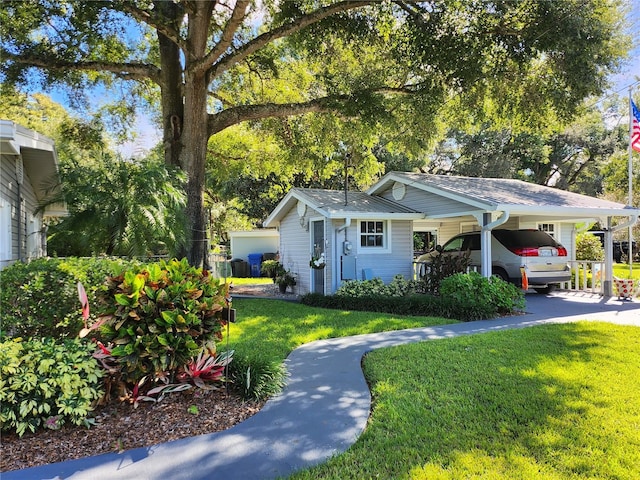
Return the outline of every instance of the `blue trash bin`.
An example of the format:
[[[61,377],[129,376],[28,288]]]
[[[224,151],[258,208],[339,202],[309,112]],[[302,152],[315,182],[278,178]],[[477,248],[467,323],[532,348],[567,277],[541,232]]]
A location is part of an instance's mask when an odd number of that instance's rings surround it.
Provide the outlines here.
[[[261,271],[262,253],[253,253],[248,255],[249,262],[249,266],[251,277],[261,277]]]

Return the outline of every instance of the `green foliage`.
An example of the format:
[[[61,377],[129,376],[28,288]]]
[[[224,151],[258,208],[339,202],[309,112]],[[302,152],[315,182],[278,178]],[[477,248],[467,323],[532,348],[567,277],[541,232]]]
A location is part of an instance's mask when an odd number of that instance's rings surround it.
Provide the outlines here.
[[[381,312],[391,314],[447,317],[445,305],[440,297],[424,294],[419,294],[404,296],[383,296],[377,295],[352,297],[344,295],[334,295],[330,296],[311,293],[301,297],[301,301],[304,305],[342,310],[372,312]]]
[[[103,341],[114,343],[110,354],[117,359],[122,368],[121,373],[123,382],[134,385],[142,378],[149,375],[153,378],[166,376],[167,372],[172,375],[182,366],[187,364],[209,344],[222,337],[222,327],[226,324],[222,314],[228,287],[201,269],[190,266],[184,259],[152,263],[130,269],[121,275],[109,278],[106,283],[106,289],[100,292],[99,299],[102,310],[102,315],[99,335]]]
[[[83,324],[81,316],[77,290],[77,282],[82,282],[86,289],[92,313],[94,309],[96,292],[106,277],[118,274],[134,262],[118,259],[100,258],[96,259],[78,258],[59,259],[55,258],[40,258],[27,263],[17,262],[3,269],[0,273],[0,312],[3,334],[12,336],[65,338],[76,336]]]
[[[580,289],[589,288],[593,288],[597,286],[601,283],[602,279],[601,271],[596,273],[595,277],[596,283],[594,286],[594,274],[591,268],[587,268],[586,270],[583,268],[574,268],[571,273],[572,275],[571,284],[575,286]]]
[[[272,278],[275,281],[277,277],[283,275],[286,271],[283,265],[277,260],[266,260],[261,263],[261,273],[265,276]]]
[[[604,248],[599,238],[596,236],[587,232],[583,232],[576,235],[576,260],[602,261],[604,258]]]
[[[461,317],[467,320],[490,318],[500,315],[510,314],[517,310],[521,310],[525,307],[524,294],[518,287],[495,276],[487,278],[476,272],[471,272],[466,274],[458,273],[444,279],[440,287],[440,296],[448,302],[455,318]]]
[[[77,425],[84,423],[92,407],[92,402],[101,396],[101,379],[103,372],[98,363],[91,355],[93,347],[76,339],[59,342],[53,339],[33,340],[24,341],[18,338],[7,340],[0,344],[0,423],[2,431],[14,429],[21,437],[27,430],[33,432],[39,427],[59,428],[66,420]]]
[[[343,282],[336,292],[335,296],[344,296],[352,298],[363,297],[381,296],[388,297],[401,297],[413,294],[416,287],[415,282],[406,280],[402,275],[395,275],[392,281],[387,285],[379,278],[374,278],[370,280],[350,280]]]
[[[240,354],[237,350],[234,354],[234,360],[229,366],[229,379],[233,384],[233,388],[245,399],[265,400],[281,391],[285,384],[286,378],[286,370],[283,364],[279,361],[262,352],[262,346],[254,345],[255,348],[244,350]]]
[[[48,250],[60,256],[77,255],[133,255],[174,254],[184,238],[181,210],[186,202],[180,187],[185,178],[179,171],[166,167],[161,160],[152,158],[140,161],[125,161],[109,154],[87,155],[61,164],[60,173],[63,187],[58,195],[52,198],[48,202],[66,202],[70,214],[49,227]]]
[[[425,293],[438,294],[441,283],[444,279],[454,274],[466,272],[471,263],[470,252],[466,252],[461,255],[434,255],[430,261],[420,268],[425,273],[419,278],[418,290]]]
[[[279,274],[275,279],[275,281],[283,291],[288,287],[297,285],[296,277],[289,270],[285,270],[285,271]]]
[[[614,72],[632,43],[621,27],[623,11],[613,2],[501,2],[497,5],[474,2],[337,2],[287,1],[247,2],[245,15],[237,16],[237,9],[212,9],[209,2],[100,2],[35,0],[31,2],[2,2],[0,10],[0,77],[9,85],[46,88],[65,85],[77,105],[87,100],[82,95],[98,84],[108,87],[109,96],[126,97],[128,101],[102,109],[101,114],[116,112],[132,119],[138,99],[152,105],[172,105],[172,121],[162,122],[166,163],[188,169],[187,220],[195,234],[204,232],[203,185],[214,191],[239,192],[229,179],[238,179],[254,200],[236,207],[255,218],[265,218],[253,209],[266,206],[291,185],[337,180],[341,168],[335,158],[350,149],[356,168],[349,174],[360,188],[384,169],[370,152],[375,143],[382,143],[393,153],[404,150],[420,154],[439,133],[443,117],[455,123],[493,123],[533,130],[555,125],[573,113],[583,100],[604,91],[606,75]],[[249,125],[255,133],[247,148],[207,148],[208,139],[238,124]],[[209,121],[203,126],[202,112],[183,105],[205,104],[208,97],[213,102]],[[194,264],[203,246],[200,238],[190,244],[190,258]],[[158,48],[158,32],[169,35],[175,48]],[[201,66],[186,75],[184,57]],[[214,200],[219,205],[233,196],[239,205],[245,196],[228,195]],[[194,24],[196,18],[203,29],[180,29],[175,25]],[[264,139],[264,156],[251,146]],[[208,151],[211,176],[204,182]],[[453,101],[450,94],[452,88],[458,93]]]
[[[439,296],[427,294],[417,294],[409,289],[400,288],[390,289],[378,279],[361,282],[349,282],[341,293],[331,296],[325,296],[317,294],[308,294],[301,297],[301,302],[306,305],[327,308],[362,311],[379,312],[402,315],[438,316],[468,321],[510,314],[524,308],[524,294],[515,286],[496,277],[487,279],[475,272],[467,274],[458,273],[443,280]],[[399,281],[397,285],[409,285],[412,283]]]

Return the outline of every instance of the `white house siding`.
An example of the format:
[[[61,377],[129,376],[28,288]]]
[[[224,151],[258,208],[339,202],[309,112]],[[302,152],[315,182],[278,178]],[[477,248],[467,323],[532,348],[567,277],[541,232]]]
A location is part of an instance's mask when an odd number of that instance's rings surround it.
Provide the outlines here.
[[[358,252],[359,236],[359,220],[353,219],[348,231],[348,239],[354,246],[354,254],[356,258],[356,271],[358,278],[362,280],[362,270],[370,269],[374,277],[379,277],[386,283],[390,282],[396,274],[400,274],[409,279],[412,275],[413,245],[412,222],[408,220],[397,220],[387,222],[390,227],[391,249],[390,253],[373,253],[369,254]],[[343,233],[338,239],[340,245],[344,239]]]
[[[309,239],[309,231],[300,222],[300,218],[294,208],[287,213],[280,223],[280,261],[284,267],[296,275],[297,281],[295,292],[308,293],[310,288],[310,272],[309,262],[310,258]],[[306,223],[309,217],[305,217]],[[313,213],[309,212],[308,215]]]
[[[0,269],[15,260],[14,251],[17,255],[17,219],[16,215],[17,193],[17,185],[15,179],[15,157],[3,155],[1,155],[0,160]],[[14,234],[15,236],[15,245],[14,242]]]
[[[0,233],[0,269],[18,259],[27,260],[43,255],[41,238],[42,220],[42,215],[33,215],[38,205],[34,191],[29,178],[25,170],[22,184],[18,185],[16,178],[16,156],[2,155],[0,163],[0,218],[2,233]]]
[[[231,252],[233,257],[242,259],[248,261],[248,255],[255,253],[276,253],[279,248],[279,234],[274,230],[261,229],[250,231],[239,231],[229,232]]]
[[[394,199],[391,188],[385,190],[379,194],[379,196],[428,215],[429,216],[439,216],[448,215],[455,216],[463,212],[469,212],[469,206],[459,202],[410,186],[406,186],[406,192],[404,197],[400,200]]]
[[[462,217],[455,217],[452,219],[442,220],[436,229],[437,235],[437,244],[442,245],[448,240],[454,236],[462,232],[461,224],[473,224],[474,230],[480,231],[480,226],[474,216],[464,216]],[[515,229],[520,228],[518,218],[509,218],[506,223],[496,228]]]
[[[557,225],[560,229],[559,237],[555,237],[567,250],[568,259],[575,260],[575,250],[574,235],[575,225],[573,224],[562,223]]]

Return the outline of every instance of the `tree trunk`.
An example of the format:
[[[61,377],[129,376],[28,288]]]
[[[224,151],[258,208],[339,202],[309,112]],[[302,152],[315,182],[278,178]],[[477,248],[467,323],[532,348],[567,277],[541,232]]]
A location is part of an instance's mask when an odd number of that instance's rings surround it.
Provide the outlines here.
[[[158,32],[158,36],[161,70],[160,74],[161,102],[165,164],[185,168],[180,163],[180,157],[183,144],[181,138],[184,120],[184,112],[182,82],[182,71],[179,47],[162,33]],[[160,16],[170,19],[168,23],[178,27],[182,18],[181,9],[174,2],[156,1],[153,7],[158,10]]]
[[[207,83],[206,70],[193,68],[193,64],[204,56],[206,49],[207,35],[211,14],[212,2],[196,2],[195,6],[198,12],[190,16],[187,38],[192,49],[185,62],[184,112],[182,134],[182,144],[190,147],[181,150],[180,164],[186,172],[188,177],[186,189],[187,198],[186,219],[189,230],[187,234],[187,259],[191,265],[199,267],[208,266],[207,255],[207,227],[204,205],[205,171],[208,140]]]

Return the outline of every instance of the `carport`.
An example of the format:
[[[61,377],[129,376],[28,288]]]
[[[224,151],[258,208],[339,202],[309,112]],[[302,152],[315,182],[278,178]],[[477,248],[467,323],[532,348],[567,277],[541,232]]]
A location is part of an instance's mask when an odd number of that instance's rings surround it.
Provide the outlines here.
[[[537,228],[541,225],[560,225],[557,239],[565,244],[570,241],[571,258],[575,260],[575,236],[579,231],[575,224],[598,222],[603,226],[605,242],[605,269],[603,281],[604,295],[612,296],[613,234],[635,224],[640,214],[640,209],[622,204],[513,179],[480,178],[436,175],[402,172],[389,172],[366,193],[383,197],[423,213],[425,217],[422,225],[431,225],[444,232],[459,233],[463,225],[471,225],[481,231],[482,274],[488,278],[491,274],[491,231],[496,228]]]

